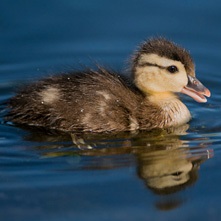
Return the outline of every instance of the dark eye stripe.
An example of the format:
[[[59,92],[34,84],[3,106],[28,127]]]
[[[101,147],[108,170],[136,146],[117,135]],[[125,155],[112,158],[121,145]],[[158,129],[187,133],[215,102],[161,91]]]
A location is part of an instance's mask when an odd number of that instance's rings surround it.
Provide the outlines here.
[[[147,62],[143,63],[137,65],[140,67],[151,66],[159,67],[158,68],[162,69],[166,69],[167,67],[162,66],[155,64]]]
[[[177,67],[174,65],[173,65],[166,67],[151,63],[147,62],[143,63],[137,65],[140,67],[151,66],[159,67],[158,68],[162,69],[166,69],[171,73],[175,73],[179,71]]]

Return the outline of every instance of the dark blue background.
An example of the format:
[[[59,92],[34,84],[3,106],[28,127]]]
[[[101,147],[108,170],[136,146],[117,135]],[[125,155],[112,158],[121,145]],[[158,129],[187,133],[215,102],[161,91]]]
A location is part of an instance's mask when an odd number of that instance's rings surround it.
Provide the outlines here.
[[[221,219],[220,188],[221,184],[220,173],[221,162],[220,153],[220,81],[221,47],[221,1],[209,1],[204,0],[198,1],[188,0],[184,1],[160,0],[147,1],[141,0],[114,0],[110,1],[98,0],[87,1],[83,0],[0,0],[0,97],[1,101],[11,96],[19,84],[57,72],[80,68],[84,65],[89,66],[97,62],[122,72],[128,68],[128,61],[133,51],[140,42],[152,36],[164,36],[186,47],[191,53],[196,63],[197,77],[212,91],[212,96],[206,105],[198,104],[189,99],[185,100],[193,115],[194,119],[191,123],[189,133],[183,138],[189,146],[200,146],[203,141],[214,153],[214,157],[203,164],[200,171],[200,177],[195,185],[178,194],[182,202],[180,207],[166,212],[157,210],[155,204],[161,197],[153,194],[136,175],[136,162],[133,156],[127,158],[126,166],[122,167],[120,162],[125,163],[124,155],[120,156],[116,164],[116,168],[111,170],[83,169],[85,165],[98,161],[97,157],[86,158],[78,156],[54,157],[42,157],[48,150],[43,147],[52,144],[48,141],[26,141],[27,132],[21,129],[7,125],[0,125],[0,214],[1,220],[123,220],[217,220]],[[105,165],[110,161],[101,158]],[[109,160],[115,162],[114,157],[109,156]],[[110,140],[110,145],[117,140]],[[55,148],[55,152],[60,150]]]

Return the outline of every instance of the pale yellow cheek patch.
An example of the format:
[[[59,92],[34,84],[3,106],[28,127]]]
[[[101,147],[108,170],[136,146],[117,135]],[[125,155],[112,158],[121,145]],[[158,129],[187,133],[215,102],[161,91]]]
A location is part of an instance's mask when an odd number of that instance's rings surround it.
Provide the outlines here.
[[[138,87],[144,92],[180,92],[183,87],[187,84],[187,75],[184,67],[182,63],[179,61],[172,60],[155,54],[142,54],[138,62],[138,67],[136,68],[135,73],[135,82]],[[166,68],[170,66],[173,65],[177,67],[178,71],[177,73],[171,74]]]
[[[47,104],[51,104],[58,100],[59,98],[59,89],[57,88],[52,87],[48,87],[48,88],[40,92],[39,95],[41,96],[42,100],[42,102]]]

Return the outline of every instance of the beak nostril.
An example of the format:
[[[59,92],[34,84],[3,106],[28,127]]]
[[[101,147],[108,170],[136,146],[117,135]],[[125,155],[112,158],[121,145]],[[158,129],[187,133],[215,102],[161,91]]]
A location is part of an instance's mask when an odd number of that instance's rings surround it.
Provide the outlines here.
[[[198,83],[195,79],[193,82],[193,84],[198,85]]]

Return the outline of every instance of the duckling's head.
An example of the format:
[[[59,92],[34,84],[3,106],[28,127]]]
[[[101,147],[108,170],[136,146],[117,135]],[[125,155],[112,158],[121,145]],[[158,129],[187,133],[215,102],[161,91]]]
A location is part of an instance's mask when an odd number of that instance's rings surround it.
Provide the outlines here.
[[[180,92],[188,95],[194,99],[199,102],[206,102],[207,100],[205,96],[210,97],[210,91],[205,87],[202,84],[195,76],[195,67],[192,59],[190,55],[186,50],[179,46],[163,38],[155,38],[150,40],[143,43],[135,54],[133,58],[133,65],[132,69],[134,76],[134,81],[137,86],[143,93],[151,95],[159,94],[169,94],[172,92]]]

